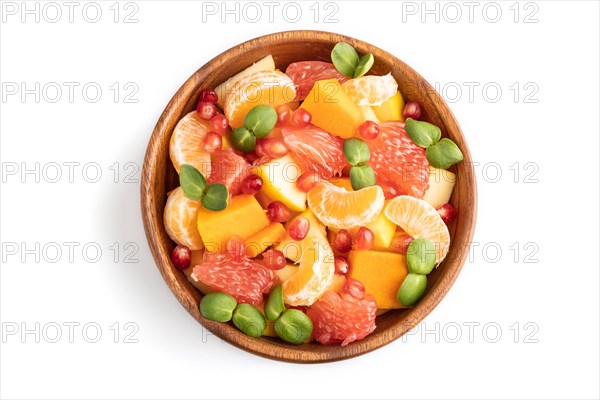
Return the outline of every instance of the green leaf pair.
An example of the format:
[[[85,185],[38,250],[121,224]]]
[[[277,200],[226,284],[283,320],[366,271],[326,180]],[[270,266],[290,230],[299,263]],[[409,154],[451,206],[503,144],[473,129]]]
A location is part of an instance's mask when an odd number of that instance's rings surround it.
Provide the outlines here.
[[[370,70],[374,63],[374,57],[372,54],[368,54],[359,59],[358,53],[356,51],[352,46],[344,42],[338,42],[331,53],[331,59],[336,69],[341,73],[351,78],[357,78],[363,76]]]
[[[195,200],[200,200],[203,207],[212,211],[222,211],[228,206],[229,194],[227,187],[219,183],[214,183],[208,186],[205,177],[193,166],[188,164],[183,164],[180,169],[179,179],[181,187],[186,197]]]
[[[406,132],[415,144],[426,149],[426,156],[429,162],[432,166],[437,168],[446,169],[455,164],[463,160],[463,154],[455,143],[451,140],[447,138],[441,139],[441,130],[437,126],[424,121],[415,120],[411,118],[407,118],[405,125]]]
[[[256,138],[263,138],[267,136],[275,126],[278,118],[276,110],[272,106],[266,105],[257,105],[250,110],[246,115],[244,119],[244,126],[236,128],[231,132],[230,137],[232,145],[237,149],[244,152],[252,152],[256,144]]]
[[[397,299],[402,305],[411,306],[415,304],[422,298],[425,293],[427,282],[427,275],[435,268],[436,254],[436,247],[434,243],[427,239],[423,238],[417,238],[412,241],[408,247],[406,257],[409,272],[399,289],[397,295]]]
[[[274,326],[276,334],[284,341],[294,344],[300,344],[310,337],[313,329],[312,322],[308,316],[299,310],[291,309],[286,310],[283,297],[282,289],[282,285],[278,285],[272,290],[266,303],[264,309],[267,320],[275,322]]]
[[[370,158],[370,151],[367,143],[360,139],[356,138],[349,138],[344,141],[343,145],[344,155],[352,167],[351,167],[349,175],[351,184],[354,190],[359,190],[363,188],[375,185],[376,181],[375,174],[372,168],[366,164]]]

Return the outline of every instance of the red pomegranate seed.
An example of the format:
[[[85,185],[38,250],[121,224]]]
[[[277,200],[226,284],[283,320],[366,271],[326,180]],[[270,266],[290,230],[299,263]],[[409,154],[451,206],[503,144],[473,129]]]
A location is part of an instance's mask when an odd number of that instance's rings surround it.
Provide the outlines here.
[[[246,254],[247,246],[245,241],[241,236],[233,235],[228,241],[226,245],[226,249],[229,254],[233,255],[236,260],[242,259]]]
[[[415,120],[419,119],[421,115],[421,108],[418,102],[408,102],[405,106],[403,111],[403,115],[405,119],[407,118],[411,118]]]
[[[242,182],[242,192],[245,194],[254,195],[262,188],[263,182],[261,177],[255,174],[249,174]]]
[[[320,177],[318,173],[313,171],[308,171],[299,176],[296,182],[296,186],[297,186],[299,190],[305,193],[309,192],[310,190],[320,182]]]
[[[280,201],[272,201],[267,207],[267,216],[271,222],[285,222],[289,219],[290,215],[290,210],[285,204]]]
[[[353,297],[360,300],[364,297],[366,291],[364,285],[359,281],[355,279],[350,278],[346,278],[346,280],[342,290],[343,293],[348,293]]]
[[[341,256],[335,256],[334,259],[335,273],[344,275],[348,272],[349,268],[349,264],[346,258]]]
[[[292,113],[291,118],[291,122],[290,120],[291,125],[298,127],[305,127],[310,124],[312,117],[310,113],[306,110],[302,108],[298,109]]]
[[[273,159],[277,159],[283,157],[289,152],[289,148],[285,144],[282,138],[267,138],[262,141],[261,146],[262,152],[269,157]]]
[[[187,246],[183,245],[177,245],[173,250],[171,256],[172,261],[175,267],[180,270],[184,270],[190,267],[191,263],[191,255],[192,257],[191,250]]]
[[[455,208],[450,204],[446,203],[438,209],[437,210],[441,217],[443,221],[447,224],[449,224],[455,218],[457,213]]]
[[[358,231],[355,236],[355,250],[366,250],[372,248],[374,245],[374,236],[373,232],[369,229],[365,227],[360,227]]]
[[[217,108],[214,103],[206,102],[199,102],[197,108],[197,113],[198,117],[204,120],[209,120],[214,116],[217,114]]]
[[[342,229],[337,232],[333,244],[335,250],[336,250],[340,253],[348,253],[352,248],[352,239],[349,231],[345,229]]]
[[[214,89],[212,88],[206,88],[201,91],[199,97],[199,102],[207,102],[215,104],[218,100],[218,96]]]
[[[273,270],[279,270],[285,267],[287,262],[283,252],[278,250],[270,249],[263,253],[263,265],[267,268]]]
[[[303,240],[308,233],[310,226],[310,221],[306,218],[302,216],[298,216],[289,224],[288,229],[288,233],[291,238],[295,240]]]
[[[210,123],[211,129],[217,133],[222,136],[226,133],[228,126],[228,122],[226,117],[222,114],[218,113],[219,114],[215,114],[210,120]]]
[[[359,134],[365,139],[368,140],[372,140],[378,137],[380,132],[380,128],[378,124],[373,121],[368,120],[361,124],[358,129]]]
[[[390,246],[400,251],[400,253],[406,255],[409,246],[413,239],[411,236],[406,233],[403,233],[399,235],[396,235],[392,241]]]
[[[276,108],[277,116],[278,114],[278,119],[276,125],[276,127],[280,127],[286,125],[290,119],[291,117],[292,111],[289,106],[284,104]]]
[[[217,150],[222,148],[222,136],[221,136],[215,132],[208,132],[205,136],[203,140],[203,149],[208,153],[212,153]]]

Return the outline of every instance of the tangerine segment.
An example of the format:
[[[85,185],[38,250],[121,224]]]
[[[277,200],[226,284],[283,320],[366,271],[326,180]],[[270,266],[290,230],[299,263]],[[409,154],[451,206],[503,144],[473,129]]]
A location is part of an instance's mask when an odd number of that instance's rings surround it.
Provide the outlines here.
[[[239,73],[233,76],[215,88],[218,98],[218,103],[219,107],[224,108],[225,101],[230,93],[232,87],[240,80],[256,72],[263,71],[275,71],[275,64],[272,55],[269,55],[251,65]]]
[[[341,85],[348,96],[359,106],[379,106],[396,94],[398,90],[398,85],[391,73],[386,74],[388,75],[380,76],[370,75],[352,79]]]
[[[302,254],[298,271],[290,278],[284,282],[282,287],[283,291],[284,302],[289,305],[294,306],[310,306],[322,296],[332,284],[333,277],[335,272],[333,251],[327,241],[322,235],[315,235],[308,238],[302,242]]]
[[[326,226],[341,229],[349,229],[356,226],[363,226],[373,221],[380,213],[384,205],[385,199],[383,191],[380,186],[373,186],[364,188],[357,191],[349,191],[344,188],[336,186],[329,182],[322,182],[309,191],[307,198],[309,207],[318,219]]]
[[[176,126],[171,137],[169,149],[170,157],[173,164],[178,173],[182,164],[190,164],[200,171],[207,180],[211,172],[211,161],[210,154],[203,151],[203,140],[207,132],[211,131],[209,122],[203,120],[198,117],[196,111],[192,111],[183,117]]]
[[[201,206],[200,201],[191,200],[185,196],[180,186],[169,193],[165,207],[163,216],[166,231],[172,240],[179,244],[187,246],[192,250],[199,250],[203,248],[203,242],[197,227],[197,215]]]
[[[450,235],[446,225],[435,208],[425,201],[411,196],[398,196],[390,201],[384,211],[387,218],[402,228],[407,233],[414,238],[424,238],[428,239],[434,243],[436,247],[436,264],[439,265],[447,255],[450,243]]]
[[[224,106],[225,114],[232,128],[242,127],[244,118],[251,109],[258,105],[266,104],[276,107],[291,102],[294,98],[296,93],[293,81],[286,75],[279,71],[259,71],[245,77],[234,84],[229,95],[226,99]]]
[[[298,272],[299,268],[297,265],[288,263],[283,269],[275,271],[278,280],[283,283],[290,279],[292,276]],[[327,289],[327,291],[332,291],[336,293],[341,293],[343,289],[344,285],[346,281],[346,276],[341,274],[334,273],[331,284]]]

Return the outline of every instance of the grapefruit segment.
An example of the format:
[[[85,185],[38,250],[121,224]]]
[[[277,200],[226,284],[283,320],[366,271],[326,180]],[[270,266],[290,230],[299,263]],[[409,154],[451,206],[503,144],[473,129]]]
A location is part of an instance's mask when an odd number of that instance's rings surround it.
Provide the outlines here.
[[[317,61],[303,61],[290,64],[287,68],[285,72],[292,80],[296,88],[296,101],[301,101],[305,99],[317,81],[335,78],[341,83],[342,83],[350,79],[338,71],[332,63]]]
[[[211,167],[211,174],[207,181],[208,184],[215,183],[220,183],[225,185],[228,189],[231,196],[233,196],[241,193],[241,189],[242,181],[251,173],[251,166],[244,158],[238,155],[230,148],[216,151],[212,154]]]
[[[362,339],[372,332],[376,327],[375,322],[377,309],[377,305],[373,296],[367,293],[361,300],[348,293],[336,293],[332,291],[327,291],[320,299],[307,310],[307,314],[311,319],[313,323],[313,335],[316,341],[323,344],[340,344],[344,346],[357,340]]]
[[[318,173],[322,179],[329,179],[335,176],[339,176],[346,165],[348,165],[343,152],[343,139],[333,135],[314,125],[310,124],[305,127],[284,126],[281,130],[284,141],[292,154],[304,171],[312,171]]]
[[[399,121],[386,121],[379,123],[380,133],[378,137],[369,141],[370,155],[369,164],[376,173],[377,183],[384,182],[396,188],[399,194],[408,194],[421,199],[428,187],[429,173],[429,166],[424,149],[416,145],[405,132],[404,123]]]
[[[194,267],[192,275],[192,279],[197,280],[209,287],[211,291],[220,291],[229,294],[235,298],[238,303],[248,303],[257,306],[263,302],[263,294],[269,293],[272,287],[275,276],[273,272],[260,264],[245,257],[240,259],[231,254],[221,254],[214,253],[210,254],[206,254],[204,262]]]

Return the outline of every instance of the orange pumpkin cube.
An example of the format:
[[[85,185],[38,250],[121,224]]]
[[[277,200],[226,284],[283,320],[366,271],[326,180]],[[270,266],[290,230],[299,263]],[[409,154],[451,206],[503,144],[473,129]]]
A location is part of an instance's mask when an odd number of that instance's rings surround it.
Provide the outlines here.
[[[359,281],[365,286],[366,292],[372,294],[375,298],[378,308],[383,309],[387,309],[406,308],[397,301],[397,293],[401,285],[408,273],[408,269],[405,256],[398,253],[367,250],[351,250],[348,255],[348,259],[350,267],[347,277],[355,279]]]
[[[311,123],[332,134],[345,138],[353,137],[364,120],[363,115],[360,109],[343,90],[337,79],[329,79],[316,82],[301,106],[312,115]]]
[[[269,226],[270,222],[265,211],[253,195],[237,195],[231,199],[226,209],[219,211],[211,211],[201,207],[198,212],[197,221],[198,229],[205,245],[206,250],[212,252],[219,252],[224,251],[227,242],[232,236],[236,235],[246,239],[263,229]]]

